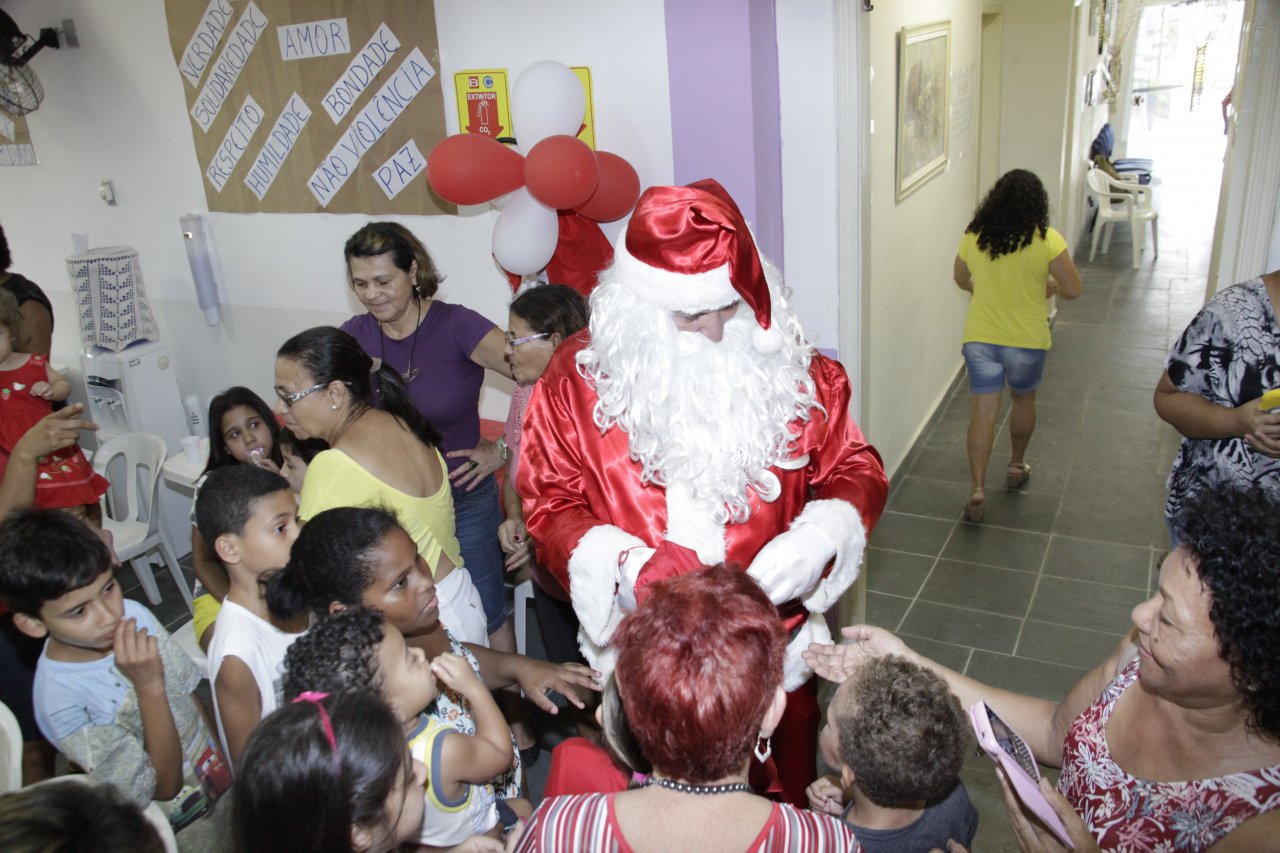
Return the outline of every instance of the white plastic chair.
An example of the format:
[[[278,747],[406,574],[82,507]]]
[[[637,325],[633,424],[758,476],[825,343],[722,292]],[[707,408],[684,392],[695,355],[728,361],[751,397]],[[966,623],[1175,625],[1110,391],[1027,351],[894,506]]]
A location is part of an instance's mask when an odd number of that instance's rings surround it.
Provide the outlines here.
[[[1140,256],[1145,244],[1145,223],[1150,222],[1151,226],[1153,249],[1153,259],[1158,256],[1158,232],[1157,227],[1158,213],[1153,206],[1151,188],[1128,181],[1116,181],[1101,170],[1095,168],[1089,170],[1086,177],[1089,190],[1098,205],[1098,212],[1094,227],[1091,246],[1090,261],[1095,259],[1099,237],[1103,238],[1102,250],[1104,254],[1108,251],[1113,227],[1116,222],[1128,222],[1132,228],[1133,266],[1136,270],[1140,265]]]
[[[158,499],[159,478],[166,458],[166,444],[160,436],[144,433],[125,433],[112,438],[99,448],[93,459],[94,469],[109,480],[108,469],[114,459],[124,456],[123,502],[119,482],[115,482],[103,498],[103,527],[113,535],[116,553],[121,562],[130,562],[151,604],[158,605],[161,599],[149,558],[151,551],[158,551],[190,611],[192,607],[191,592],[170,544],[166,541],[160,522]]]
[[[10,709],[0,702],[0,793],[15,791],[22,787],[22,771],[24,743],[19,723]]]

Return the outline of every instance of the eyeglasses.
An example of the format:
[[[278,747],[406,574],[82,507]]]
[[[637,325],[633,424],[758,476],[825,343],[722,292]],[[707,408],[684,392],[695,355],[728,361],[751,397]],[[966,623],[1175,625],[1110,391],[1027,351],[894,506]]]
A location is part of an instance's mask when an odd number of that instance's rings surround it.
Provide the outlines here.
[[[538,339],[549,337],[553,333],[539,333],[519,338],[515,338],[509,330],[505,334],[505,339],[508,346],[515,348]]]
[[[301,391],[287,395],[277,392],[278,396],[287,407],[291,407],[297,402],[306,397],[327,387],[327,383],[321,383],[312,386]]]

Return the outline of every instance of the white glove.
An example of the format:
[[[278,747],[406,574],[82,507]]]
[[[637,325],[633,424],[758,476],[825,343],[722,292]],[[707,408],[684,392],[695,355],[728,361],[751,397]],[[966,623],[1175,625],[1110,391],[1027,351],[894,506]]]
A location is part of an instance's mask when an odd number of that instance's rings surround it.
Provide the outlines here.
[[[628,612],[634,611],[638,605],[635,596],[635,587],[640,571],[657,549],[646,547],[634,547],[628,551],[619,568],[617,580],[618,586],[616,604],[622,610]]]
[[[796,524],[790,529],[776,536],[759,551],[746,572],[754,578],[775,605],[793,600],[810,591],[820,579],[826,566],[836,554],[836,542],[816,524]]]

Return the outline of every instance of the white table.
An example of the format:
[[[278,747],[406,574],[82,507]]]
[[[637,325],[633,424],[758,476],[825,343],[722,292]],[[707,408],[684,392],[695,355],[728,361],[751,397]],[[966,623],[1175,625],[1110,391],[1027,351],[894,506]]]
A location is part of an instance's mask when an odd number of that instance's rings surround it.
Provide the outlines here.
[[[194,494],[194,486],[204,469],[206,462],[202,461],[198,464],[191,463],[180,449],[176,454],[168,458],[161,468],[165,481],[176,488],[183,489]],[[200,444],[202,459],[207,460],[209,449],[209,437],[202,437]]]

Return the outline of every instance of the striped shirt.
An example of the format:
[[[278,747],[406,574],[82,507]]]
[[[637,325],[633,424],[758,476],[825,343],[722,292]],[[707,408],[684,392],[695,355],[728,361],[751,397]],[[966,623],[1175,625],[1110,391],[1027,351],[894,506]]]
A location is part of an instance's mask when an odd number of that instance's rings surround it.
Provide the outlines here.
[[[614,794],[586,794],[560,797],[543,801],[526,823],[526,828],[515,853],[631,853],[632,849],[620,831],[614,809]],[[789,805],[774,803],[769,819],[744,853],[803,853],[807,851],[827,853],[861,853],[852,828],[842,821],[831,816],[797,809]]]

